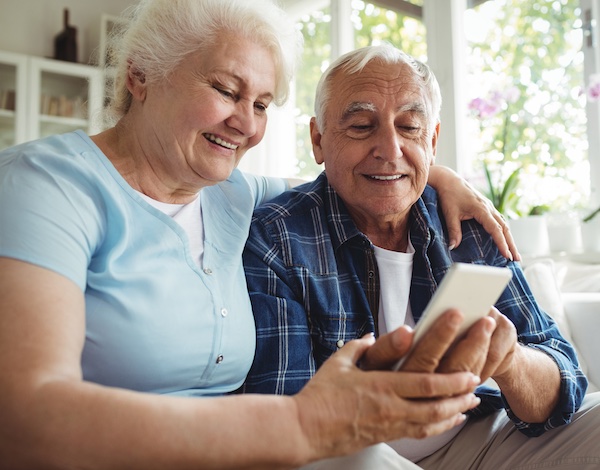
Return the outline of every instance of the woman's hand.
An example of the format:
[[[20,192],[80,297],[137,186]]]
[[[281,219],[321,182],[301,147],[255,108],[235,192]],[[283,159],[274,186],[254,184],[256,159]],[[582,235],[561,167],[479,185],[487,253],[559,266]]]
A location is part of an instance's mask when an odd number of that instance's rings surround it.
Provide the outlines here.
[[[369,445],[405,437],[422,438],[439,434],[464,421],[464,413],[478,405],[480,400],[471,393],[479,383],[479,378],[470,373],[436,374],[383,371],[363,371],[356,365],[374,343],[373,337],[366,337],[349,343],[328,359],[302,391],[293,397],[296,401],[300,424],[312,454],[311,458],[347,454]]]
[[[448,229],[450,249],[457,247],[462,240],[461,221],[475,218],[491,236],[497,245],[501,254],[509,259],[517,261],[521,258],[506,221],[503,217],[494,207],[491,202],[455,172],[449,168],[437,165],[432,165],[430,171],[428,183],[437,190]]]

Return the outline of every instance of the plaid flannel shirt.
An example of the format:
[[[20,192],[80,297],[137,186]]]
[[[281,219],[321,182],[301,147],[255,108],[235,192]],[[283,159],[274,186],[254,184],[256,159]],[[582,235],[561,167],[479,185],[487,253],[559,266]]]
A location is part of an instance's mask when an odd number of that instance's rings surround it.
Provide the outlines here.
[[[287,192],[256,210],[244,254],[244,265],[256,323],[257,347],[254,362],[243,389],[247,393],[293,394],[299,391],[326,359],[345,343],[377,330],[376,322],[379,297],[379,280],[373,245],[356,227],[344,204],[322,173],[315,181]],[[410,217],[410,237],[415,250],[410,296],[412,313],[417,321],[439,283],[453,262],[463,262],[510,267],[514,276],[495,306],[515,324],[520,344],[541,350],[554,359],[560,369],[561,381],[560,400],[551,417],[544,423],[524,423],[514,415],[499,390],[483,386],[476,391],[483,401],[471,414],[482,415],[504,408],[520,430],[531,437],[567,423],[580,405],[587,388],[587,380],[579,367],[574,349],[561,335],[552,319],[536,303],[518,263],[510,262],[500,254],[490,235],[474,220],[462,222],[463,239],[458,248],[449,251],[445,223],[438,205],[437,193],[427,186],[422,196],[413,206]]]

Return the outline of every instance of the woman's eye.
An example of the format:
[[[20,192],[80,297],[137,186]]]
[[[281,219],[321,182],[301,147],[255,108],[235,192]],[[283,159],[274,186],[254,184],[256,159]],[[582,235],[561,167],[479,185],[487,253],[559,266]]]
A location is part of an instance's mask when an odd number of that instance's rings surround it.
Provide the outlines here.
[[[263,113],[267,112],[268,106],[269,105],[261,103],[258,102],[254,104],[255,109],[260,112]]]
[[[234,98],[234,94],[228,90],[217,87],[212,87],[216,90],[222,95],[227,98]]]

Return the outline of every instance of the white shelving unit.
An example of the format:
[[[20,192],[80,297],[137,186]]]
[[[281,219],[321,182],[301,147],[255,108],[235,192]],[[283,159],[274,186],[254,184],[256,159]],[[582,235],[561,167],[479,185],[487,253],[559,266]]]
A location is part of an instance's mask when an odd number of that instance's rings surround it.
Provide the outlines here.
[[[27,137],[27,125],[26,112],[27,114],[25,85],[27,82],[27,76],[26,72],[27,64],[27,57],[23,55],[7,52],[0,51],[0,148],[4,148],[25,141]]]
[[[0,105],[0,133],[0,149],[6,147],[53,134],[67,132],[77,129],[82,129],[91,134],[101,131],[99,114],[102,110],[103,90],[103,73],[98,67],[0,51],[0,97],[4,98]]]

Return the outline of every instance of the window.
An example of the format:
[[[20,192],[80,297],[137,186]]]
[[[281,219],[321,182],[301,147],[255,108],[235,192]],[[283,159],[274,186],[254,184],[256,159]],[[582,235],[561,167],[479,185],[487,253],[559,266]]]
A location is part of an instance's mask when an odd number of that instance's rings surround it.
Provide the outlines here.
[[[304,60],[297,74],[296,95],[286,109],[272,112],[261,156],[250,165],[259,173],[312,178],[321,171],[312,158],[308,122],[313,113],[313,100],[316,83],[332,57],[351,49],[380,41],[389,41],[430,64],[438,76],[444,97],[442,133],[438,147],[438,162],[454,167],[484,190],[483,161],[495,176],[504,178],[521,163],[523,177],[519,192],[520,206],[514,209],[523,213],[535,206],[549,204],[559,209],[584,205],[588,197],[600,204],[600,102],[586,102],[583,91],[591,74],[600,72],[600,25],[594,19],[600,13],[600,0],[530,0],[464,0],[469,9],[463,13],[456,3],[434,0],[376,0],[371,3],[358,0],[287,0],[286,4],[297,12],[298,25],[305,37]],[[497,91],[504,99],[495,115],[478,116],[467,106],[474,98],[489,99]],[[467,41],[449,45],[451,37]],[[253,156],[242,160],[252,162]]]
[[[572,209],[587,204],[590,190],[589,166],[587,152],[585,97],[582,92],[584,84],[581,19],[577,2],[562,0],[539,0],[527,2],[516,0],[493,0],[465,12],[465,31],[467,42],[465,62],[467,68],[466,97],[471,111],[467,123],[467,140],[473,144],[469,148],[473,163],[471,175],[478,186],[488,189],[484,178],[483,164],[488,168],[494,186],[499,190],[515,170],[520,180],[515,189],[514,204],[507,208],[507,216],[517,217],[544,206],[558,211]]]

